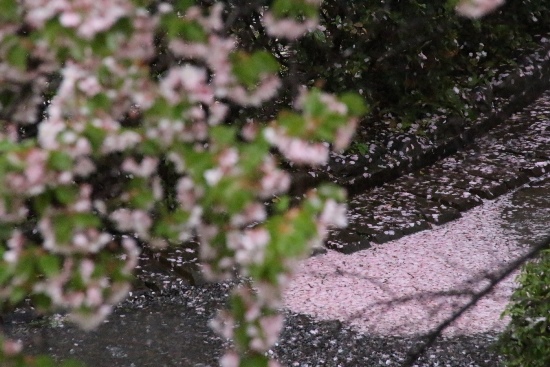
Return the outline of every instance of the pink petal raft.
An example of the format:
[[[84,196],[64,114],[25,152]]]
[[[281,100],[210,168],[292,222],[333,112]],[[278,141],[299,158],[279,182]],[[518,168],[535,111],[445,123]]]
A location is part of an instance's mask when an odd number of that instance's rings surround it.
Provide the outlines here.
[[[411,335],[428,332],[470,300],[468,293],[480,289],[489,282],[484,276],[488,271],[495,271],[523,253],[526,249],[520,246],[513,232],[503,229],[501,215],[509,200],[508,196],[489,202],[464,214],[462,218],[447,224],[349,255],[342,254],[332,251],[303,261],[285,293],[285,306],[295,312],[308,314],[322,320],[337,319],[352,325],[361,331],[381,335]],[[492,293],[482,299],[476,306],[445,330],[446,335],[470,334],[502,330],[508,322],[500,317],[514,288],[514,275],[497,286]]]

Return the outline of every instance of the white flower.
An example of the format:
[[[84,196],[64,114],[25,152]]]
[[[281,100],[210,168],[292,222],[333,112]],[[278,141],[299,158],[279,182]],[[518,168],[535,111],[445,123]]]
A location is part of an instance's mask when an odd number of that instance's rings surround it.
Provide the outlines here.
[[[223,171],[219,168],[215,168],[217,169],[210,169],[206,171],[205,170],[204,177],[207,183],[211,186],[216,185],[220,180],[223,176]]]
[[[504,4],[505,0],[461,0],[456,7],[456,10],[460,15],[471,18],[479,18],[493,11],[497,8]]]

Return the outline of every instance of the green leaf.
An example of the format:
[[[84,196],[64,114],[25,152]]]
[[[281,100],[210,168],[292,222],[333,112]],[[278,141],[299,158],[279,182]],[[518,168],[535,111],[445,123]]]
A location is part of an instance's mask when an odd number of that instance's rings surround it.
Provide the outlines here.
[[[55,275],[59,274],[61,267],[61,262],[58,256],[52,255],[43,255],[38,258],[38,264],[40,269],[47,277],[51,277]]]
[[[17,143],[7,140],[0,140],[0,152],[5,152],[13,150],[16,148],[17,148]]]
[[[71,240],[73,233],[73,222],[69,216],[65,215],[58,215],[52,218],[52,223],[56,239],[58,244],[67,244]]]
[[[307,97],[304,102],[303,110],[305,114],[314,117],[320,117],[326,114],[328,110],[324,102],[321,101],[320,97],[321,95],[319,89],[312,89],[309,93]]]
[[[193,0],[176,0],[174,4],[174,10],[182,12],[187,10],[187,9],[195,4],[195,1]]]
[[[162,147],[157,139],[145,139],[139,146],[139,148],[144,155],[153,156],[157,155],[162,151]]]
[[[14,287],[9,295],[9,300],[11,304],[17,304],[23,300],[27,295],[27,293],[24,288],[20,287]]]
[[[0,16],[0,22],[12,22],[16,21],[20,18],[19,15],[19,7],[16,0],[0,0],[0,9],[2,9]]]
[[[266,367],[268,366],[269,358],[265,356],[261,355],[255,355],[251,356],[244,356],[240,363],[240,367]]]
[[[112,103],[111,99],[104,93],[98,93],[92,97],[88,98],[88,105],[92,111],[102,110],[106,111],[111,107]]]
[[[57,362],[54,361],[52,357],[44,355],[40,355],[36,357],[35,361],[35,365],[38,367],[56,367],[57,363]]]
[[[71,217],[72,221],[77,228],[96,228],[100,227],[101,223],[100,219],[95,215],[92,213],[75,213],[71,215]]]
[[[9,49],[7,53],[6,58],[9,64],[18,68],[18,69],[25,70],[27,66],[28,51],[18,43],[17,43]]]
[[[347,106],[350,115],[358,116],[362,116],[368,112],[368,108],[364,99],[360,95],[353,93],[346,93],[338,98]]]
[[[241,159],[239,163],[243,169],[247,174],[255,174],[259,173],[258,168],[261,165],[269,151],[270,146],[264,139],[260,139],[251,143],[245,144],[239,147],[241,157],[246,157],[246,159]]]
[[[177,16],[176,14],[171,13],[164,16],[162,21],[166,28],[168,36],[171,38],[182,38],[188,41],[192,42],[196,42],[203,43],[207,41],[207,34],[203,27],[196,21],[192,20],[186,20]]]
[[[232,65],[233,72],[239,81],[249,88],[251,88],[258,84],[263,74],[275,73],[279,71],[279,64],[273,55],[265,51],[258,51],[250,54],[243,51],[233,52],[230,57]]]
[[[210,132],[211,137],[213,141],[218,145],[223,146],[231,146],[234,144],[237,131],[236,127],[220,125],[211,127]]]
[[[287,133],[292,136],[299,137],[303,136],[306,131],[306,125],[304,117],[294,112],[287,111],[283,111],[278,115],[277,120],[278,124],[284,127]]]
[[[290,200],[289,196],[285,195],[274,200],[275,206],[275,211],[278,213],[283,213],[287,211],[290,206]]]
[[[346,199],[346,192],[343,188],[333,184],[323,184],[318,187],[317,191],[320,197],[324,199],[329,198],[331,198],[339,202],[344,202]]]
[[[10,269],[6,266],[0,266],[0,285],[4,285],[6,282],[7,281],[11,279],[12,273],[11,269]],[[4,251],[2,251],[1,255],[3,256]]]
[[[50,297],[44,294],[33,294],[32,297],[32,304],[37,308],[40,310],[47,310],[51,308],[52,302]]]
[[[92,125],[93,124],[87,124],[84,130],[83,134],[90,142],[94,151],[98,151],[101,147],[106,136],[106,132],[102,129]]]
[[[295,18],[299,16],[314,17],[318,15],[318,7],[314,3],[301,0],[275,0],[271,6],[271,9],[278,18],[287,16]]]
[[[152,190],[145,188],[135,193],[130,201],[131,205],[136,208],[143,209],[148,209],[154,201],[154,195],[152,191]]]
[[[43,214],[46,209],[50,206],[52,198],[52,195],[50,191],[46,191],[38,195],[33,198],[33,208],[41,215]]]
[[[48,166],[53,169],[61,171],[65,171],[70,170],[73,166],[73,158],[69,154],[59,151],[51,151],[48,158]]]
[[[79,192],[78,186],[74,185],[66,185],[64,186],[55,187],[54,192],[57,200],[62,204],[67,205],[75,201],[78,196]]]

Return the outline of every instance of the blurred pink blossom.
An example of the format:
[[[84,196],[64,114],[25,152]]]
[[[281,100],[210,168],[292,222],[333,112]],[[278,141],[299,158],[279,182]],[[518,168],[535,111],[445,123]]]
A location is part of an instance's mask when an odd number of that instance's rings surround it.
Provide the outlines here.
[[[495,10],[499,7],[504,4],[505,0],[460,0],[456,7],[456,11],[461,15],[471,18],[479,18]]]
[[[289,18],[285,18],[279,19],[275,18],[271,12],[266,12],[263,17],[262,21],[267,30],[268,34],[273,37],[293,40],[300,37],[309,31],[314,30],[317,24],[317,19],[308,18],[303,22],[298,22]]]
[[[7,356],[13,356],[18,354],[22,351],[23,347],[23,345],[20,341],[10,340],[3,340],[2,345],[2,352]]]

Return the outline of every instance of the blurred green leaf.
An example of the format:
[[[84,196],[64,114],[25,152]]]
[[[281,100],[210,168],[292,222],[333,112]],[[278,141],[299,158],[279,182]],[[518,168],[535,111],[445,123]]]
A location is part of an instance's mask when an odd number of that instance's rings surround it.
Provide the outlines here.
[[[65,185],[63,186],[59,186],[54,189],[54,192],[57,199],[61,204],[67,205],[75,201],[78,196],[79,192],[78,186],[74,185]],[[49,200],[42,204],[49,204]],[[39,211],[42,212],[42,210]]]
[[[174,12],[163,16],[162,22],[166,29],[167,33],[170,38],[181,38],[187,41],[194,42],[204,43],[207,39],[207,34],[203,27],[196,21],[192,20],[186,20],[177,16]]]
[[[346,93],[341,95],[339,99],[347,106],[350,114],[354,116],[362,116],[368,112],[368,108],[366,103],[364,99],[359,95],[355,93]]]
[[[271,4],[271,9],[277,17],[284,17],[288,16],[294,18],[301,16],[313,17],[317,16],[318,12],[317,6],[312,2],[301,0],[276,0]]]
[[[296,137],[301,137],[305,135],[306,129],[306,122],[303,116],[294,112],[287,111],[283,111],[277,116],[277,121],[280,126],[284,127],[286,132],[291,136]]]
[[[210,133],[212,140],[216,145],[222,146],[230,146],[234,145],[237,132],[236,127],[230,126],[221,125],[217,125],[210,128]]]
[[[83,134],[90,142],[94,151],[98,151],[102,145],[104,140],[106,136],[106,131],[90,124],[87,124],[83,133]]]
[[[194,0],[176,0],[174,3],[174,10],[183,12],[184,11],[188,9],[190,7],[196,4]]]
[[[73,158],[67,153],[60,151],[50,151],[48,159],[48,165],[51,169],[62,171],[66,171],[70,170],[73,166]]]
[[[51,277],[58,274],[61,269],[61,260],[55,255],[43,255],[38,258],[38,264],[40,269],[47,277]]]
[[[0,22],[14,22],[19,20],[20,16],[18,2],[17,0],[0,0],[0,8],[2,11],[0,14]]]
[[[21,287],[15,286],[15,288],[14,286],[9,294],[9,302],[12,304],[17,304],[22,301],[24,300],[27,295],[27,293],[25,289]]]
[[[11,65],[16,67],[21,70],[26,70],[27,66],[28,50],[18,43],[16,43],[9,49],[6,55],[6,59]]]
[[[67,215],[57,215],[52,218],[52,224],[57,244],[67,244],[72,239],[73,231],[73,220]]]
[[[71,217],[72,221],[77,228],[99,228],[101,224],[100,220],[95,214],[91,213],[87,213],[83,212],[85,213],[73,213]]]
[[[38,214],[42,215],[47,208],[51,205],[52,196],[51,191],[46,191],[34,197],[33,198],[33,207],[36,211]]]
[[[256,86],[260,81],[262,75],[267,74],[279,72],[279,63],[273,55],[265,51],[257,51],[251,54],[242,51],[238,51],[231,54],[231,60],[233,72],[239,81],[249,88]]]

